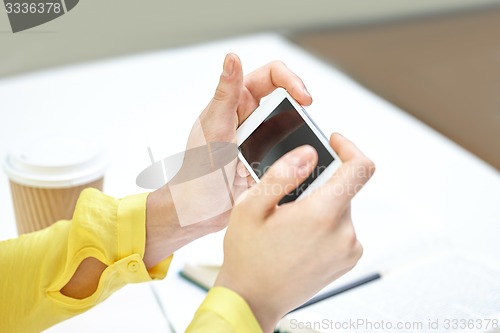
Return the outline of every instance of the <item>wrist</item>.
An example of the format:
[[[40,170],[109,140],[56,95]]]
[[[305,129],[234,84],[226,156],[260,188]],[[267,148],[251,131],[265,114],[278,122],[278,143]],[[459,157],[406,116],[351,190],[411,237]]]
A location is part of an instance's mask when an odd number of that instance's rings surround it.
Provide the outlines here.
[[[170,256],[178,249],[207,234],[221,229],[218,225],[212,226],[203,222],[185,226],[181,226],[178,219],[176,209],[170,191],[168,184],[149,194],[146,203],[146,241],[144,259],[143,259],[147,269],[153,267]]]
[[[146,203],[146,240],[144,257],[143,260],[148,270],[173,254],[181,245],[175,240],[179,238],[177,235],[180,227],[177,222],[177,218],[174,206],[167,185],[149,194]]]
[[[257,286],[247,286],[240,284],[247,279],[242,279],[236,276],[228,277],[222,269],[214,286],[226,288],[236,293],[245,300],[264,333],[273,332],[277,324],[284,314],[274,306],[272,300],[273,296],[272,293],[268,293]]]

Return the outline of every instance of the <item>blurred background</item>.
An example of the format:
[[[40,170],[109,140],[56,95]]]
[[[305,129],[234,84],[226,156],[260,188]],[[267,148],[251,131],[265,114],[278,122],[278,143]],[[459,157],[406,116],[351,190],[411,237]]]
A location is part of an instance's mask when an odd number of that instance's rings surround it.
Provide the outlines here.
[[[367,1],[351,0],[316,0],[312,2],[288,0],[234,2],[225,0],[193,1],[81,0],[77,7],[62,17],[33,29],[12,34],[6,13],[0,13],[0,79],[55,67],[149,51],[184,46],[259,32],[275,31],[341,69],[362,84],[444,134],[498,169],[500,163],[500,0],[424,0],[412,1],[390,0]]]

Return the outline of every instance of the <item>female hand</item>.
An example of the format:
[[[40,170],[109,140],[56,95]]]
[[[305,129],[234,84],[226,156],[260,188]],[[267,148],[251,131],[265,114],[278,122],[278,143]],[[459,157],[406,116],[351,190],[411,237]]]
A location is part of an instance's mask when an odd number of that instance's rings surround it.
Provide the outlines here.
[[[239,203],[234,207],[224,243],[224,263],[215,285],[232,289],[246,300],[264,332],[272,332],[279,319],[289,311],[302,304],[328,284],[351,269],[356,264],[362,253],[362,248],[356,237],[351,218],[350,201],[374,173],[374,163],[367,158],[350,142],[341,136],[336,134],[331,136],[330,144],[344,162],[329,181],[302,200],[276,206],[282,197],[290,192],[310,174],[317,162],[317,153],[311,146],[302,146],[286,154],[271,167],[259,183],[250,188],[240,199]]]
[[[175,180],[149,195],[147,205],[147,242],[144,260],[148,268],[153,266],[184,245],[209,233],[218,231],[227,226],[232,206],[231,197],[234,201],[241,192],[248,188],[244,166],[236,164],[235,160],[224,168],[231,189],[229,194],[223,177],[215,171],[206,177],[201,177],[192,182],[182,182],[178,184]],[[278,87],[286,88],[298,102],[304,105],[310,105],[312,100],[301,79],[286,67],[282,62],[274,61],[258,69],[244,77],[240,60],[235,54],[228,54],[224,61],[223,70],[213,98],[194,124],[189,137],[186,151],[193,151],[194,147],[208,146],[217,142],[236,143],[236,129],[258,106],[262,97],[266,96]],[[189,156],[191,161],[185,162],[179,173],[190,172],[189,169],[200,164],[204,157]]]

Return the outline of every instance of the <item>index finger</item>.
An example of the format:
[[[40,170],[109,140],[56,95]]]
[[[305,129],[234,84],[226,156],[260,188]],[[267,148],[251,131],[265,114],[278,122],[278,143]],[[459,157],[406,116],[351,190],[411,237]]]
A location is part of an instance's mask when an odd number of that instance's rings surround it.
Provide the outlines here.
[[[313,204],[316,209],[323,210],[339,209],[349,203],[353,197],[357,194],[372,176],[375,171],[375,164],[368,158],[350,141],[339,134],[333,134],[330,139],[330,143],[332,147],[338,154],[343,163],[340,167],[329,180],[301,202],[305,204]]]
[[[301,104],[306,106],[312,104],[312,98],[306,88],[302,80],[294,73],[281,61],[274,61],[263,66],[252,72],[245,77],[245,85],[252,95],[257,101],[266,96],[279,87],[285,88],[291,95],[295,99]]]

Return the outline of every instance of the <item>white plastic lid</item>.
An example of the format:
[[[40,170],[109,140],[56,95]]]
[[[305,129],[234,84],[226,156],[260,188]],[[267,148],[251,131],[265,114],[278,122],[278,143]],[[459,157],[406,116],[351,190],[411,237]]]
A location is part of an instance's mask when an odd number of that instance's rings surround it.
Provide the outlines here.
[[[96,143],[83,138],[63,137],[44,137],[23,144],[12,150],[8,155],[4,163],[4,170],[11,181],[26,186],[46,188],[64,188],[76,186],[88,183],[103,177],[105,171],[108,164],[104,150]]]

